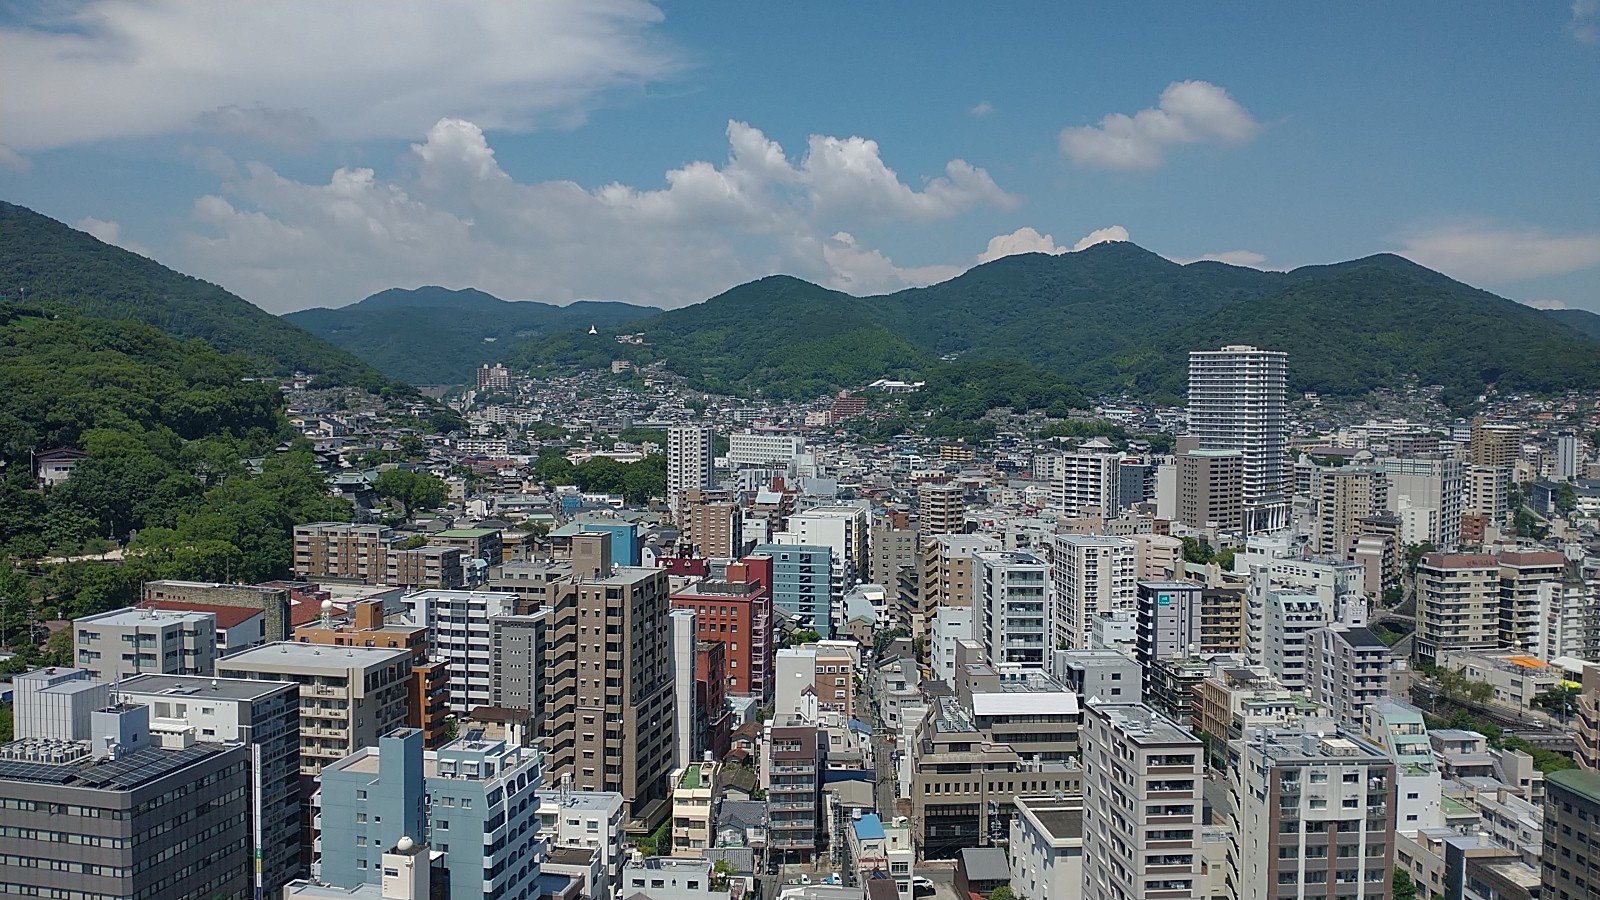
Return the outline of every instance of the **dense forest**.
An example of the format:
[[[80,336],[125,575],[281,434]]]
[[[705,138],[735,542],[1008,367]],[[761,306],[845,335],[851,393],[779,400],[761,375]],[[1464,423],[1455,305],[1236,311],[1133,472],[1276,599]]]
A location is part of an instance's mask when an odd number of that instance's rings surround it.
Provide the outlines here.
[[[33,303],[43,302],[90,316],[143,322],[179,339],[200,338],[225,353],[247,356],[260,373],[288,374],[297,371],[319,375],[322,384],[348,384],[376,390],[384,386],[386,378],[362,360],[216,286],[172,270],[142,256],[102,242],[85,233],[23,207],[0,201],[0,298]]]
[[[509,302],[477,290],[451,290],[430,285],[412,290],[390,289],[337,309],[312,308],[287,314],[284,319],[355,354],[390,377],[416,384],[470,384],[479,365],[499,362],[509,346],[518,341],[558,332],[585,331],[593,325],[610,337],[623,324],[661,311],[655,308],[608,302],[580,301],[563,307],[537,302]]]
[[[5,465],[0,497],[0,628],[13,647],[30,654],[35,641],[28,623],[77,616],[134,602],[143,581],[158,578],[257,581],[285,575],[291,563],[291,527],[298,522],[349,518],[348,505],[329,496],[315,457],[282,416],[282,396],[275,386],[248,379],[250,363],[197,340],[179,342],[150,326],[15,303],[0,303],[0,459]],[[32,453],[64,446],[86,453],[64,484],[40,491],[33,474]],[[123,543],[127,554],[122,565],[106,565],[89,557]]]
[[[1115,394],[1173,403],[1183,396],[1188,351],[1244,342],[1288,352],[1292,389],[1348,397],[1411,377],[1444,387],[1451,402],[1467,403],[1487,386],[1541,392],[1600,383],[1600,320],[1588,314],[1557,316],[1481,291],[1391,254],[1285,272],[1265,272],[1208,262],[1180,265],[1128,243],[1109,243],[1058,256],[1028,254],[996,260],[939,285],[858,299],[790,277],[774,276],[740,286],[710,300],[631,323],[647,343],[621,346],[606,336],[572,332],[526,342],[505,357],[522,365],[562,368],[602,366],[617,356],[639,362],[660,361],[701,389],[786,397],[809,396],[886,377],[920,377],[934,384],[974,381],[947,363],[1004,363],[1094,395]]]

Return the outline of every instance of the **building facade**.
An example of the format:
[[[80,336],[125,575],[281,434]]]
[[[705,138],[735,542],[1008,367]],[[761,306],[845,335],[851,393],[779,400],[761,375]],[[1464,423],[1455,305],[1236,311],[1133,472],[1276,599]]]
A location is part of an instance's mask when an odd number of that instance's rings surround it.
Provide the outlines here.
[[[1244,528],[1249,532],[1274,530],[1288,524],[1289,492],[1284,482],[1288,469],[1287,442],[1287,400],[1288,354],[1235,344],[1216,351],[1196,351],[1190,353],[1189,380],[1188,433],[1197,440],[1199,450],[1237,450],[1242,452],[1242,497]]]

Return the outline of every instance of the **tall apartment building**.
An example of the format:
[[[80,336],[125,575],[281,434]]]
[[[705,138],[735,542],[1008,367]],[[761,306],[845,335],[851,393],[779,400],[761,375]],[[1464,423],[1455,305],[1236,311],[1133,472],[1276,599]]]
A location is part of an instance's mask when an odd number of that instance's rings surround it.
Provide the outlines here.
[[[405,725],[414,654],[408,648],[329,648],[281,641],[226,657],[218,667],[218,677],[262,681],[289,681],[300,685],[300,770],[303,775],[317,775],[324,766],[343,758],[358,749],[375,745],[379,737]]]
[[[736,469],[752,467],[786,469],[798,457],[805,453],[805,441],[802,435],[782,432],[743,430],[729,434],[729,450],[727,456],[729,465]]]
[[[1287,689],[1301,691],[1307,688],[1307,655],[1312,633],[1328,624],[1330,618],[1326,607],[1314,594],[1272,590],[1266,596],[1261,662],[1275,680]]]
[[[890,588],[896,585],[902,569],[915,568],[918,564],[918,532],[914,529],[897,527],[892,519],[886,516],[874,516],[869,538],[870,554],[867,575],[867,581]]]
[[[300,720],[298,688],[290,682],[228,679],[174,675],[142,675],[119,683],[116,693],[119,703],[148,706],[151,726],[189,728],[196,739],[207,743],[244,744],[254,758],[249,777],[253,808],[250,825],[252,851],[261,861],[262,884],[269,897],[301,872]]]
[[[549,623],[546,717],[548,723],[547,774],[554,780],[569,776],[575,789],[621,792],[635,816],[653,800],[664,799],[673,750],[673,674],[670,644],[668,578],[664,570],[611,566],[610,534],[588,533],[573,537],[574,580],[558,594]]]
[[[216,617],[213,613],[136,607],[83,617],[74,621],[77,663],[95,680],[113,681],[141,674],[211,675],[216,657]]]
[[[1395,857],[1395,764],[1384,751],[1349,732],[1327,735],[1293,729],[1265,729],[1230,744],[1230,784],[1237,815],[1234,883],[1242,900],[1306,900],[1333,896],[1388,900]]]
[[[1086,647],[1091,622],[1099,612],[1135,608],[1137,573],[1137,556],[1135,542],[1126,538],[1105,536],[1064,534],[1056,536],[1053,563],[1053,588],[1055,592],[1054,646],[1066,649],[1081,649]]]
[[[1492,555],[1429,553],[1419,563],[1415,577],[1415,594],[1417,601],[1416,653],[1419,659],[1434,664],[1440,651],[1482,649],[1492,649],[1498,646],[1500,619],[1500,563]]]
[[[1051,505],[1068,517],[1081,515],[1086,508],[1095,507],[1106,517],[1112,517],[1120,507],[1120,456],[1110,449],[1110,444],[1102,439],[1095,439],[1077,451],[1060,454],[1057,475],[1051,486]]]
[[[672,594],[671,601],[674,609],[691,609],[697,613],[698,640],[723,644],[728,694],[766,699],[771,697],[774,644],[773,608],[774,558],[757,554],[728,565],[723,580],[704,579]]]
[[[0,837],[0,891],[13,896],[95,898],[160,898],[164,900],[245,900],[257,887],[253,875],[250,821],[250,747],[198,741],[194,730],[186,726],[151,727],[150,706],[121,704],[94,712],[88,741],[25,739],[0,746],[0,807],[5,810]]]
[[[764,745],[768,751],[762,755],[762,782],[767,791],[768,838],[767,853],[784,863],[809,862],[818,849],[818,831],[820,826],[822,767],[826,757],[826,744],[819,739],[820,732],[815,722],[792,716],[781,716],[764,724]]]
[[[448,700],[451,711],[462,717],[477,707],[494,705],[494,670],[492,621],[495,617],[518,615],[522,602],[515,593],[492,591],[424,590],[405,596],[410,625],[427,629],[434,655],[446,661],[448,673]]]
[[[1194,528],[1213,528],[1225,532],[1244,531],[1243,485],[1244,481],[1244,455],[1242,450],[1192,450],[1175,457],[1177,488],[1177,519]]]
[[[1140,503],[1154,501],[1156,494],[1157,466],[1150,462],[1134,458],[1124,458],[1118,463],[1118,485],[1117,510],[1123,510]]]
[[[668,431],[666,489],[669,508],[675,521],[679,521],[682,511],[682,495],[689,489],[710,487],[713,483],[714,473],[715,439],[710,426],[684,425],[671,427]]]
[[[528,711],[536,735],[543,735],[545,725],[545,701],[549,673],[546,660],[548,623],[551,609],[541,608],[525,615],[497,616],[490,620],[492,671],[490,683],[492,687],[492,707]]]
[[[1220,654],[1244,654],[1246,650],[1246,638],[1245,633],[1247,621],[1244,591],[1238,588],[1205,588],[1201,590],[1200,607],[1201,626],[1199,639],[1201,656],[1205,658]]]
[[[916,490],[919,510],[919,531],[929,535],[965,533],[965,489],[960,484],[925,482],[918,485]]]
[[[1509,497],[1511,474],[1510,469],[1488,466],[1470,465],[1465,468],[1465,501],[1463,507],[1463,515],[1481,516],[1490,523],[1503,524],[1510,512]]]
[[[1083,897],[1087,900],[1193,900],[1201,896],[1200,829],[1204,764],[1202,743],[1182,727],[1143,703],[1109,704],[1090,705],[1084,712],[1083,747]]]
[[[1600,774],[1584,771],[1568,770],[1549,773],[1545,779],[1546,793],[1542,833],[1543,849],[1541,856],[1541,900],[1575,900],[1592,897],[1600,880],[1600,833],[1594,826],[1600,819]]]
[[[1575,479],[1582,473],[1582,444],[1580,438],[1571,432],[1559,432],[1556,438],[1556,457],[1552,475],[1557,481],[1570,481]]]
[[[1546,642],[1542,639],[1552,612],[1556,612],[1553,592],[1559,588],[1565,575],[1565,558],[1560,551],[1507,551],[1499,555],[1499,579],[1498,645],[1504,648],[1532,652]]]
[[[861,582],[868,568],[871,512],[866,506],[846,505],[828,505],[815,507],[789,517],[786,531],[774,535],[774,543],[829,548],[831,556],[831,583],[830,612],[834,629],[842,625],[843,596]]]
[[[766,544],[755,546],[753,554],[772,558],[772,596],[775,609],[796,620],[802,627],[816,630],[822,638],[831,638],[834,633],[832,606],[832,587],[836,580],[833,575],[832,553],[828,547],[819,545]]]
[[[1335,622],[1306,636],[1306,687],[1311,699],[1327,710],[1341,728],[1360,734],[1365,724],[1367,708],[1389,695],[1389,658],[1387,646],[1366,626]]]
[[[979,627],[976,637],[983,645],[986,659],[994,666],[1015,666],[1043,670],[1048,666],[1054,638],[1049,590],[1049,564],[1037,555],[1020,551],[979,552],[975,558],[978,566],[975,609],[978,614]]]
[[[422,730],[430,750],[444,743],[448,725],[450,676],[448,663],[442,658],[430,659],[429,630],[425,625],[386,622],[382,599],[368,598],[352,604],[345,619],[336,622],[325,611],[323,619],[294,628],[294,640],[298,643],[337,647],[352,646],[408,649],[413,653],[412,682],[408,687],[407,726]]]
[[[435,751],[424,751],[421,733],[401,728],[324,770],[321,779],[321,874],[324,881],[344,889],[383,882],[382,854],[406,836],[430,834],[430,846],[441,854],[451,900],[533,896],[547,849],[539,833],[539,790],[542,780],[539,752],[470,734]]]
[[[1000,542],[990,535],[936,535],[923,544],[923,570],[921,578],[922,608],[929,613],[938,606],[970,606],[974,595],[975,554],[982,551],[996,551],[1001,549]]]
[[[1461,544],[1461,518],[1465,511],[1466,491],[1464,463],[1457,459],[1440,456],[1431,458],[1386,458],[1381,461],[1387,483],[1387,511],[1401,520],[1399,542],[1404,545],[1430,543],[1447,551]]]
[[[510,372],[502,363],[496,363],[493,367],[486,363],[480,366],[476,374],[477,389],[481,391],[496,391],[503,392],[510,390]]]
[[[1217,351],[1196,351],[1190,353],[1188,424],[1189,434],[1197,440],[1199,450],[1239,450],[1243,453],[1242,492],[1244,528],[1249,532],[1277,530],[1288,523],[1289,491],[1285,483],[1289,460],[1287,454],[1287,353],[1234,344]]]
[[[1349,465],[1338,467],[1317,467],[1313,469],[1312,496],[1314,515],[1311,551],[1316,556],[1333,559],[1343,559],[1358,535],[1363,534],[1362,521],[1384,510],[1386,502],[1386,479],[1382,469],[1367,465]]]
[[[1520,427],[1515,425],[1486,423],[1479,417],[1472,424],[1470,439],[1470,461],[1473,465],[1500,468],[1509,471],[1520,458],[1523,433]]]
[[[1155,660],[1171,657],[1194,657],[1199,656],[1203,615],[1201,606],[1202,586],[1198,583],[1179,581],[1139,581],[1136,588],[1137,632],[1136,659],[1147,670]]]
[[[162,580],[146,582],[143,588],[143,599],[150,604],[172,601],[258,610],[263,614],[262,635],[265,643],[288,639],[291,629],[289,592],[286,588],[201,582]]]
[[[699,500],[697,489],[689,489],[683,502],[686,538],[701,556],[719,559],[736,558],[742,554],[744,542],[743,531],[743,509],[736,502]]]

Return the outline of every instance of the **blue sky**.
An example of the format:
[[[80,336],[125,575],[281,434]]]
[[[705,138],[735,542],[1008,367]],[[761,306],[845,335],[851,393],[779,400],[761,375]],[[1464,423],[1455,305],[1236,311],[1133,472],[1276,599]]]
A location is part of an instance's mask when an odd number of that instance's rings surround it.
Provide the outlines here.
[[[638,3],[633,0],[507,4],[197,4],[164,0],[8,5],[0,31],[0,195],[226,287],[272,311],[351,302],[385,287],[437,283],[521,299],[599,298],[678,306],[770,272],[787,272],[861,295],[940,280],[1007,251],[1067,252],[1092,240],[1125,238],[1181,262],[1204,257],[1278,269],[1396,251],[1463,280],[1527,303],[1600,309],[1600,2],[1255,4]]]

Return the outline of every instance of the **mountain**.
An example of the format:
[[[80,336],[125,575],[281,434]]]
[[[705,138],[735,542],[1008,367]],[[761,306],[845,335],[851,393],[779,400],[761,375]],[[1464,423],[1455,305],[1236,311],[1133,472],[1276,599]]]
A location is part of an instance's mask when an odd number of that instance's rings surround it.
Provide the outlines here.
[[[387,289],[346,307],[308,309],[286,314],[285,319],[361,357],[387,375],[413,383],[471,383],[478,365],[500,361],[512,343],[557,332],[595,327],[603,329],[661,312],[655,308],[613,302],[579,301],[563,307],[531,301],[510,302],[473,289],[451,290],[434,285],[413,289]]]
[[[254,356],[258,369],[283,374],[296,371],[320,374],[330,380],[376,389],[386,382],[382,375],[352,354],[339,349],[215,285],[178,273],[142,256],[120,249],[24,207],[0,201],[0,297],[73,309],[89,316],[143,322],[179,339],[198,338],[223,351]]]
[[[615,358],[627,358],[641,364],[663,359],[668,367],[706,391],[735,393],[758,389],[774,397],[813,396],[839,386],[856,385],[879,378],[913,374],[931,365],[934,358],[886,326],[875,322],[860,299],[789,276],[771,276],[736,287],[704,302],[630,323],[629,330],[646,334],[644,346],[618,344],[610,334],[565,333],[546,340],[526,342],[507,360],[521,366],[600,367]]]
[[[1600,315],[1585,310],[1575,309],[1553,309],[1543,311],[1546,317],[1576,330],[1594,340],[1600,341]]]
[[[1292,389],[1349,397],[1414,376],[1424,384],[1442,384],[1451,402],[1467,402],[1490,383],[1511,390],[1548,391],[1600,385],[1600,332],[1580,316],[1556,317],[1467,285],[1390,254],[1285,272],[1264,272],[1209,261],[1180,265],[1124,241],[1061,255],[1028,254],[997,259],[942,284],[858,299],[789,277],[772,277],[740,286],[708,301],[638,321],[629,327],[644,334],[647,346],[620,345],[604,337],[568,333],[527,343],[506,358],[528,365],[599,366],[617,356],[645,362],[658,359],[702,388],[801,396],[905,373],[927,377],[952,361],[987,361],[1064,376],[1087,391],[1176,400],[1185,390],[1188,351],[1244,342],[1289,353]]]

